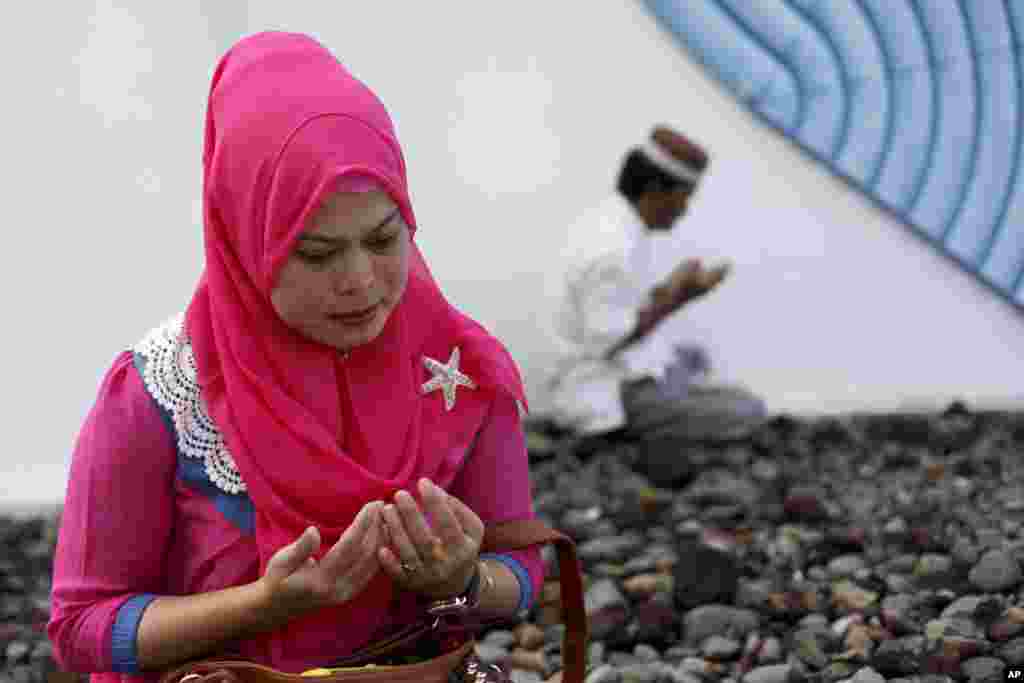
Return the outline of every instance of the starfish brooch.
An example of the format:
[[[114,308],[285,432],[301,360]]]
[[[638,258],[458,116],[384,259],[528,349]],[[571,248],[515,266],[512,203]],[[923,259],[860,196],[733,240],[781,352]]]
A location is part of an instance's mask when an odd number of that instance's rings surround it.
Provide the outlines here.
[[[452,352],[447,364],[425,356],[422,359],[425,366],[434,376],[422,385],[421,392],[427,394],[439,388],[443,393],[446,411],[450,411],[454,406],[456,399],[456,387],[462,386],[472,389],[476,389],[476,384],[471,378],[459,371],[458,366],[460,354],[457,346]]]

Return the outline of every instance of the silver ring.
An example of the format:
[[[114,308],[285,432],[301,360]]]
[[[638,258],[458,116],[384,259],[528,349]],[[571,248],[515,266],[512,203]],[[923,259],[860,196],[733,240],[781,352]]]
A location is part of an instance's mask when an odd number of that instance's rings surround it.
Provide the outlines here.
[[[415,565],[405,562],[401,562],[400,565],[404,573],[409,574],[413,574],[419,571],[419,566]]]
[[[193,678],[202,678],[201,674],[194,673],[190,673],[179,679],[179,683],[184,683],[189,680]]]

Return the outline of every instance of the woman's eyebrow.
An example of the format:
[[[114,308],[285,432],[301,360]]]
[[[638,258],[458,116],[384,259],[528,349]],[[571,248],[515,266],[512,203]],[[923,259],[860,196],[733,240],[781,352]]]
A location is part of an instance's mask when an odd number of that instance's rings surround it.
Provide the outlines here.
[[[316,234],[304,234],[299,237],[299,241],[313,241],[332,244],[337,243],[344,243],[348,241],[344,239],[328,237]],[[384,219],[368,232],[374,232],[384,227],[392,221],[399,213],[400,209],[396,208]]]

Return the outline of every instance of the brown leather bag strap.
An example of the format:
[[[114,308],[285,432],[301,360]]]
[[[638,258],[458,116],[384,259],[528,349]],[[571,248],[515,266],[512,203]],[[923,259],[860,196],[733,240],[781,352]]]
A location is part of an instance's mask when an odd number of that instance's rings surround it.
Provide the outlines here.
[[[482,548],[484,552],[499,552],[522,549],[535,545],[550,543],[555,545],[559,564],[562,612],[566,630],[563,641],[562,656],[563,662],[562,683],[584,683],[588,629],[583,598],[582,577],[574,543],[570,538],[537,520],[522,520],[496,524],[486,527]],[[175,683],[187,673],[206,673],[218,669],[226,669],[247,680],[258,680],[262,683],[291,683],[296,677],[252,662],[214,659],[187,663],[162,673],[160,683]],[[344,678],[347,683],[375,683],[387,675],[379,668],[374,674],[371,670],[354,670],[337,675],[333,678]],[[404,676],[423,681],[428,678],[424,675],[445,662],[430,660],[433,662],[399,667]],[[463,653],[450,653],[439,659],[446,659]],[[54,683],[71,683],[73,682],[55,679]],[[421,668],[426,673],[416,674]]]
[[[556,548],[559,566],[560,593],[563,619],[566,627],[562,650],[563,667],[562,678],[563,683],[583,683],[586,665],[588,634],[588,624],[584,607],[582,577],[574,541],[567,536],[536,519],[531,519],[494,524],[486,527],[482,547],[483,552],[497,552],[523,549],[533,545],[552,543]]]

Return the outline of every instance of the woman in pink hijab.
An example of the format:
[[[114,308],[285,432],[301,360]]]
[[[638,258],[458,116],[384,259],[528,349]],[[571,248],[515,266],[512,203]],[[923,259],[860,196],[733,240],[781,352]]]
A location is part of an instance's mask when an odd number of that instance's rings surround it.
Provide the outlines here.
[[[431,602],[465,596],[481,618],[512,617],[529,607],[543,577],[538,550],[480,556],[484,524],[533,517],[519,405],[526,403],[517,367],[500,342],[445,301],[413,240],[417,227],[409,197],[405,163],[390,119],[382,103],[320,44],[305,35],[264,32],[238,42],[219,63],[210,90],[203,161],[205,270],[187,309],[115,359],[76,443],[55,561],[49,634],[59,664],[67,671],[94,672],[93,681],[154,680],[160,670],[200,656],[232,654],[294,673],[325,665],[420,617]]]

